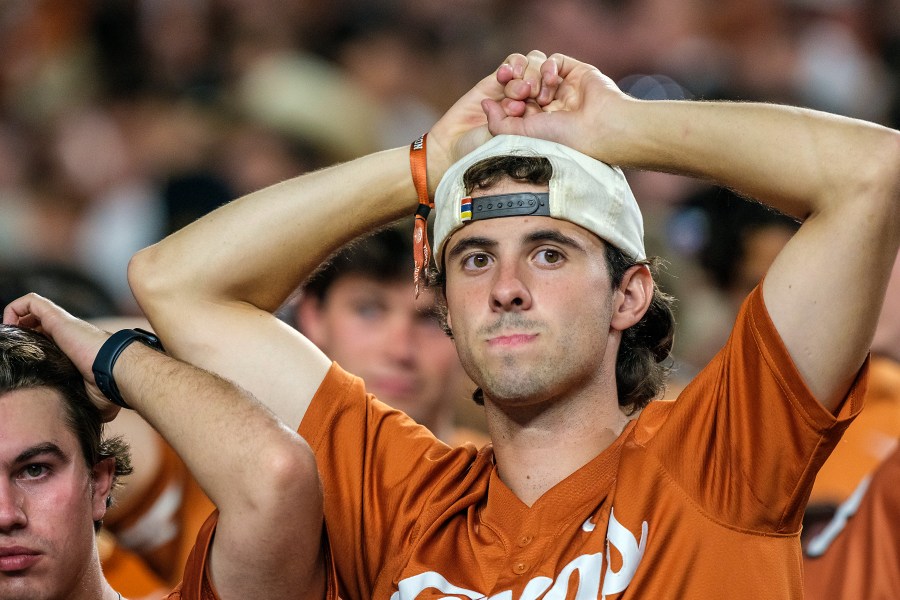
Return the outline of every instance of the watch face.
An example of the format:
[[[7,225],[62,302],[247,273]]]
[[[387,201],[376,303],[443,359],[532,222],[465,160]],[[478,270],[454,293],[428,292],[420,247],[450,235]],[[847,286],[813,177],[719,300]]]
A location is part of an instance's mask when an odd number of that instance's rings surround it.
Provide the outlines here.
[[[132,331],[142,334],[140,339],[147,345],[153,348],[164,352],[164,349],[160,340],[158,336],[151,332],[140,328],[136,328]]]

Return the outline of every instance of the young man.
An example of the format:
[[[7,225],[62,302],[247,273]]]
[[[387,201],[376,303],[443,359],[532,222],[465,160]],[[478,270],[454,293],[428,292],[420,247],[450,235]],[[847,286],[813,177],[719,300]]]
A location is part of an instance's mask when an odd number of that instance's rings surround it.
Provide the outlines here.
[[[875,125],[799,109],[757,104],[637,101],[628,97],[596,69],[566,57],[517,54],[455,104],[420,144],[376,154],[274,186],[225,206],[132,259],[129,276],[138,300],[172,351],[241,382],[308,438],[323,474],[329,539],[342,598],[357,598],[719,598],[801,597],[799,521],[816,470],[860,406],[863,365],[892,259],[900,243],[900,134]],[[331,250],[367,229],[397,218],[431,196],[438,181],[435,259],[445,278],[447,320],[463,364],[482,391],[493,447],[448,449],[367,397],[362,382],[347,375],[269,314]],[[716,180],[806,221],[750,297],[723,352],[674,403],[653,402],[638,412],[659,387],[657,363],[668,353],[668,318],[643,256],[640,216],[621,173],[599,162],[670,171]],[[569,145],[505,136],[483,145],[487,125],[492,133],[529,134]],[[511,164],[482,178],[482,159]],[[427,192],[421,161],[427,150]],[[633,378],[635,363],[648,374]]]
[[[454,446],[470,441],[479,446],[488,441],[485,434],[456,424],[456,409],[471,393],[471,384],[462,370],[453,344],[441,327],[438,299],[433,290],[426,290],[416,299],[411,285],[413,257],[409,222],[382,229],[347,245],[331,258],[304,285],[301,295],[292,306],[295,324],[301,332],[342,368],[366,380],[368,390],[383,402],[402,411],[434,433],[436,437]]]
[[[218,508],[200,532],[181,585],[168,598],[203,600],[251,598],[325,597],[324,555],[321,548],[322,498],[314,459],[308,445],[247,394],[226,381],[157,352],[157,338],[139,330],[124,330],[112,336],[74,317],[40,296],[29,294],[7,305],[0,328],[0,507],[0,596],[5,600],[113,600],[122,597],[104,580],[94,536],[106,512],[117,477],[130,471],[128,449],[120,440],[104,440],[102,421],[112,419],[122,407],[133,408],[158,429],[183,458]]]

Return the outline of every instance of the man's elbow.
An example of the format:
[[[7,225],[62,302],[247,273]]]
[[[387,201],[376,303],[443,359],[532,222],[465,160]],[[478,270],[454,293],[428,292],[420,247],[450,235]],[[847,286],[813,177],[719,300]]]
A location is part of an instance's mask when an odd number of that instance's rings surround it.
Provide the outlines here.
[[[169,269],[164,268],[159,259],[158,252],[155,246],[150,246],[139,251],[130,258],[127,270],[127,279],[133,295],[144,312],[150,318],[155,311],[155,307],[161,305],[162,301],[171,294],[175,286],[175,274]]]
[[[880,136],[878,147],[871,149],[871,153],[869,183],[874,194],[884,199],[888,209],[895,218],[900,212],[900,172],[900,131],[894,130],[886,130],[884,135]]]
[[[865,150],[867,157],[865,161],[858,161],[856,169],[845,183],[850,186],[842,192],[842,200],[851,211],[843,215],[859,218],[859,222],[879,238],[884,240],[895,249],[900,242],[900,132],[891,129],[879,128],[878,134],[870,137],[868,146]]]
[[[260,486],[258,481],[253,482],[251,492],[252,502],[260,514],[283,515],[300,513],[310,515],[321,515],[323,511],[323,491],[314,455],[306,442],[298,436],[292,435],[293,439],[268,450],[263,460],[264,468],[262,473],[265,478],[265,486]]]

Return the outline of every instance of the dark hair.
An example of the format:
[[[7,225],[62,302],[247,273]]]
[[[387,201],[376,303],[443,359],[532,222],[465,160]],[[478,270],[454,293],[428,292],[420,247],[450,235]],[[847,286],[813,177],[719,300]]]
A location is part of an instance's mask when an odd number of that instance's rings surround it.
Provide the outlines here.
[[[111,458],[115,460],[113,487],[119,485],[119,478],[132,473],[129,445],[119,436],[103,440],[103,425],[100,412],[88,397],[81,374],[67,356],[48,338],[33,330],[7,325],[0,325],[0,395],[17,390],[46,387],[62,395],[67,424],[78,440],[87,466],[92,468],[104,460]],[[101,522],[95,522],[95,527],[99,528]]]
[[[321,302],[325,299],[331,286],[340,278],[347,275],[360,275],[379,281],[412,281],[412,220],[405,220],[401,223],[387,227],[352,241],[340,249],[319,267],[310,277],[303,286],[304,293],[312,296]]]
[[[672,308],[675,299],[662,292],[654,279],[651,304],[640,321],[623,332],[616,363],[616,379],[619,405],[630,414],[642,408],[663,391],[670,366],[668,359],[673,345],[675,320]],[[485,159],[474,164],[466,172],[463,177],[467,193],[492,187],[502,180],[507,179],[536,184],[548,184],[552,175],[552,166],[547,158],[536,156],[499,156]],[[646,265],[655,276],[662,262],[658,259],[634,260],[609,243],[605,243],[605,256],[613,290],[618,287],[629,268],[638,265]],[[436,269],[430,269],[429,284],[445,290],[445,276]],[[479,387],[472,396],[476,403],[483,404],[483,392]],[[445,331],[452,335],[446,324],[446,304],[442,308],[442,320]]]

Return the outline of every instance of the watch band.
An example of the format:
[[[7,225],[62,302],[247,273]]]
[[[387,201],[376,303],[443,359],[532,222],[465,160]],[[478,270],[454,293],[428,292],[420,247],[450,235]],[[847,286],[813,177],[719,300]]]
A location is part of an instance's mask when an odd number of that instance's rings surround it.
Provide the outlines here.
[[[115,404],[123,408],[130,409],[131,407],[124,401],[119,392],[113,376],[113,369],[117,359],[126,347],[134,341],[139,341],[156,350],[165,352],[161,342],[157,336],[151,332],[138,328],[133,329],[124,329],[115,333],[106,340],[99,351],[93,363],[92,368],[96,384],[105,397]]]

